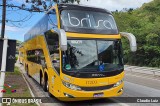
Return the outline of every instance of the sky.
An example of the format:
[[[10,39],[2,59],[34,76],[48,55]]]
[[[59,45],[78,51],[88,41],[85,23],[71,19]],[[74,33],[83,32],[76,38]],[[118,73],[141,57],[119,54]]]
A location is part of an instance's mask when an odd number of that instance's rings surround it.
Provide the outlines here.
[[[11,39],[14,39],[22,41],[24,40],[24,34],[30,29],[41,19],[44,14],[45,13],[32,13],[20,10],[14,9],[9,8],[7,12],[7,20],[17,21],[19,20],[23,20],[23,22],[7,22],[6,25],[5,36],[6,36]],[[141,7],[143,3],[147,3],[153,0],[87,0],[81,0],[80,4],[92,6],[103,8],[104,8],[110,11],[121,10],[124,8],[137,8]],[[23,3],[25,3],[25,0],[8,0],[8,4],[21,5]],[[0,19],[1,21],[2,11],[2,7],[0,7]],[[2,0],[0,0],[0,4],[2,4]],[[0,31],[1,29],[1,22],[0,24]]]
[[[151,1],[154,1],[152,0],[87,0],[89,1],[85,0],[81,0],[81,4],[90,5],[90,6],[94,6],[107,9],[111,11],[120,10],[122,10],[124,8],[134,8],[134,9],[142,6],[143,3],[147,3]]]

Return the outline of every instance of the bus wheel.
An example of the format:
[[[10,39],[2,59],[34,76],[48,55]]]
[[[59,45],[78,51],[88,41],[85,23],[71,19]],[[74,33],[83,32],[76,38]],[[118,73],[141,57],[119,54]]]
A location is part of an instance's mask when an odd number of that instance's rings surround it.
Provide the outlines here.
[[[28,77],[30,78],[31,76],[29,74],[28,67],[26,67],[26,72]]]
[[[40,86],[44,85],[43,84],[43,80],[42,73],[40,70]]]
[[[46,93],[48,90],[48,78],[45,78],[44,81],[43,85],[43,89]]]
[[[49,91],[49,83],[47,79],[47,90],[49,97],[52,97],[52,95]]]

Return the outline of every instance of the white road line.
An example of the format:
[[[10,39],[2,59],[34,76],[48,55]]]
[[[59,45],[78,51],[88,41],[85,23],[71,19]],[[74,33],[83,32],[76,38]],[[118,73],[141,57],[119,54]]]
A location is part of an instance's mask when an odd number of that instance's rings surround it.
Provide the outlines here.
[[[138,77],[146,79],[146,78],[152,80],[160,81],[160,80],[156,79],[154,79],[147,77],[137,76],[137,75],[125,74],[126,75],[135,76],[133,77]]]
[[[110,98],[111,100],[122,106],[131,106],[125,103],[120,103],[120,101]]]

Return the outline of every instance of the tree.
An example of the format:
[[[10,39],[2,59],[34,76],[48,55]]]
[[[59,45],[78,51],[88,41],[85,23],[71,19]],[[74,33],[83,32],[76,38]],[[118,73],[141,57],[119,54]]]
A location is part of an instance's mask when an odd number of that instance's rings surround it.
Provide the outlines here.
[[[11,4],[6,4],[6,0],[3,0],[3,4],[0,4],[0,6],[3,6],[2,15],[2,22],[1,35],[2,39],[4,37],[5,29],[5,27],[6,21],[10,21],[15,22],[15,21],[10,20],[6,20],[6,6],[8,8],[18,8],[18,9],[27,11],[32,12],[43,12],[47,11],[51,8],[54,3],[72,3],[77,2],[79,5],[80,1],[81,0],[28,0],[24,1],[27,3],[24,4],[24,3],[20,6],[15,5]],[[30,4],[31,7],[27,7],[25,4]],[[19,22],[24,20],[18,20],[20,21],[16,21]]]
[[[144,4],[141,8],[133,10],[131,9],[128,10],[130,11],[124,11],[114,12],[113,14],[115,18],[119,28],[119,30],[123,32],[124,31],[132,33],[136,36],[138,48],[136,52],[137,53],[132,54],[129,49],[128,41],[124,39],[122,39],[124,51],[124,59],[125,63],[132,65],[147,66],[156,67],[160,67],[160,30],[160,16],[158,12],[159,12],[160,8],[160,1],[158,0],[157,0],[152,1],[152,2]]]

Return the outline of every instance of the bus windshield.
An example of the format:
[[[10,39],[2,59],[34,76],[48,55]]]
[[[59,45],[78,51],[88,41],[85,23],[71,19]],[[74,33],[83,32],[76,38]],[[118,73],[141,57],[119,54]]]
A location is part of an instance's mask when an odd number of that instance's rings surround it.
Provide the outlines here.
[[[120,40],[109,41],[105,40],[68,40],[68,48],[66,52],[63,52],[63,70],[68,71],[106,71],[112,71],[117,69],[122,68],[123,65],[121,48],[121,44]]]
[[[65,30],[67,32],[73,32],[86,33],[90,33],[107,34],[118,34],[118,32],[116,24],[112,15],[106,12],[107,13],[99,12],[88,11],[72,10],[63,10],[61,13],[61,25]]]

